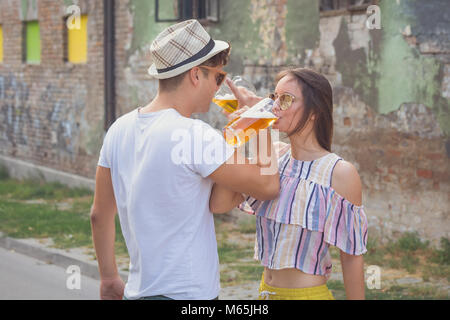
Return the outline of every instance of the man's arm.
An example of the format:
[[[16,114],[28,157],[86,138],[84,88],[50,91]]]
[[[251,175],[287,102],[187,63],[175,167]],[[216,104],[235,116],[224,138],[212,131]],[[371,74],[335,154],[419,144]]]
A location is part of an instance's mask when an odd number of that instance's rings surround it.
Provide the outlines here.
[[[264,152],[267,156],[266,160],[261,158],[259,150],[261,141],[258,140],[257,164],[252,164],[246,159],[245,163],[240,163],[236,151],[233,158],[223,164],[209,176],[215,183],[221,186],[224,191],[227,189],[233,192],[246,194],[260,200],[272,200],[278,196],[280,186],[277,159],[271,139],[270,131],[266,129],[266,143]],[[228,194],[223,197],[236,200],[240,199],[238,195]],[[210,199],[210,205],[220,201]]]
[[[214,213],[225,213],[240,204],[244,200],[242,193],[248,194],[260,200],[269,200],[278,196],[279,190],[279,178],[277,166],[277,160],[271,138],[270,130],[262,130],[266,132],[266,145],[260,153],[262,143],[259,134],[253,139],[257,139],[257,164],[250,164],[249,159],[245,159],[244,164],[238,164],[238,154],[241,150],[237,151],[233,156],[234,161],[234,165],[227,164],[223,165],[210,176],[215,181],[210,198],[210,210]],[[262,99],[243,87],[237,88],[230,79],[226,79],[227,84],[239,102],[238,110],[231,114],[225,112],[230,122]],[[262,159],[261,154],[268,155],[267,159]],[[238,190],[248,190],[244,192]],[[268,172],[272,174],[268,176]]]
[[[93,241],[99,266],[99,271],[101,280],[100,291],[100,299],[123,299],[124,284],[119,275],[115,258],[114,246],[115,240],[115,217],[117,210],[111,178],[110,169],[98,166],[96,176],[96,183],[94,201],[91,211],[90,217]]]
[[[209,205],[211,213],[219,214],[226,213],[244,201],[244,197],[239,193],[233,191],[221,185],[215,183],[212,188]]]
[[[273,153],[277,155],[276,149],[279,148],[280,143],[272,144],[271,139],[270,130],[262,130],[258,136],[253,139],[257,139],[257,147],[256,158],[257,166],[260,168],[259,175],[265,175],[265,172],[261,171],[262,168],[266,169],[272,167],[274,174],[277,172],[277,156],[273,157]],[[226,213],[244,201],[244,197],[240,192],[236,192],[220,184],[215,183],[212,190],[210,198],[210,210],[214,213]],[[279,183],[274,182],[274,179],[277,175],[273,175],[268,181],[268,187],[273,187],[277,189],[273,191],[278,195]],[[264,136],[265,133],[266,138],[265,140],[267,144],[261,151],[261,146],[264,141],[259,138]],[[260,155],[267,152],[268,150],[270,156],[264,159]],[[249,159],[245,159],[247,164],[250,162]],[[267,186],[260,186],[261,189]],[[241,183],[245,184],[246,180]],[[249,195],[253,195],[250,192]]]

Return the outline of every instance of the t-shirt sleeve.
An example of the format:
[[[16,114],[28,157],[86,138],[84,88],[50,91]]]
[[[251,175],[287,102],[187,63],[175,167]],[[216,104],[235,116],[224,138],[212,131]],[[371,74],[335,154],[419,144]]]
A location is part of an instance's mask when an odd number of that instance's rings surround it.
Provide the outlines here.
[[[112,137],[112,127],[110,127],[105,136],[102,147],[100,151],[98,166],[104,167],[107,168],[111,168],[111,147],[112,141],[111,143]]]
[[[194,171],[203,177],[206,178],[228,160],[234,154],[234,148],[227,144],[223,136],[215,129],[201,120],[197,120],[191,127],[192,146],[191,149],[191,162],[188,166]]]

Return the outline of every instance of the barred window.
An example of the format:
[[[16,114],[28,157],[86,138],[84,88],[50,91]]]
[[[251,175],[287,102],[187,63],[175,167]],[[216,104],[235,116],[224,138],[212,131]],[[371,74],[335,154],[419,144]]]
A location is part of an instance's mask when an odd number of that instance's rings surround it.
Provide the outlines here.
[[[155,0],[155,18],[156,22],[177,22],[192,19],[196,19],[204,24],[210,22],[219,22],[219,16],[220,0]]]
[[[378,0],[320,0],[320,12],[323,14],[343,14],[362,11],[366,11],[369,6],[378,4]]]

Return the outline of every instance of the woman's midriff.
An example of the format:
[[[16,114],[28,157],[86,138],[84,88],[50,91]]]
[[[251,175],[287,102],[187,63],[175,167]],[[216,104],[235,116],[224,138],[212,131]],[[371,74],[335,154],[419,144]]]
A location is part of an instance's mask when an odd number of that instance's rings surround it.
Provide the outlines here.
[[[277,270],[265,268],[264,275],[264,280],[266,284],[273,287],[284,288],[304,288],[318,286],[326,284],[327,281],[325,276],[307,274],[299,270],[294,268],[290,268]]]

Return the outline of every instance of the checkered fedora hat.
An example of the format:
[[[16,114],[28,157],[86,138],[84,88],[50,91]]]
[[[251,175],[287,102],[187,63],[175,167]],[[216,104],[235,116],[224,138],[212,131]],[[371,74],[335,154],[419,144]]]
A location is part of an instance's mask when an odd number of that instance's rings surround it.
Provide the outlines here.
[[[178,75],[202,63],[218,53],[229,48],[229,43],[218,40],[213,40],[210,36],[197,20],[187,20],[169,27],[162,31],[152,43],[150,48],[150,52],[153,63],[148,71],[150,75],[158,79],[167,79]]]

